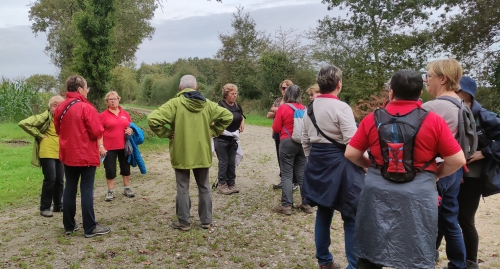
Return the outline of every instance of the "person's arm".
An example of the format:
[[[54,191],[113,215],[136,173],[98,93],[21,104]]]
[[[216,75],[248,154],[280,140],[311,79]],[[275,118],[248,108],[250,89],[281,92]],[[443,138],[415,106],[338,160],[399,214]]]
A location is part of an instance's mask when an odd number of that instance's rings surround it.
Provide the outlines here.
[[[282,119],[283,109],[284,105],[283,107],[279,107],[276,113],[276,117],[275,117],[273,122],[272,127],[274,133],[281,133],[282,126],[283,124]]]
[[[270,119],[274,119],[276,117],[276,113],[280,103],[279,101],[280,98],[276,99],[275,101],[269,110],[269,112],[267,114],[267,118]]]
[[[239,132],[242,133],[244,130],[245,119],[246,118],[242,117],[242,121],[239,128]]]
[[[107,151],[106,150],[103,143],[103,138],[102,136],[99,140],[98,138],[98,146],[99,154],[102,158],[103,157],[105,156]]]
[[[353,112],[351,108],[352,107],[346,106],[342,111],[342,113],[339,113],[338,116],[339,127],[343,138],[343,144],[348,144],[349,142],[356,132],[357,128],[356,123]]]
[[[312,124],[312,123],[307,113],[307,109],[305,112],[304,118],[303,119],[304,123],[302,131],[302,136],[301,141],[304,153],[307,159],[310,153],[311,145],[310,138],[308,135],[308,125]]]
[[[496,163],[500,163],[500,119],[496,113],[487,110],[483,108],[479,111],[480,115],[480,122],[486,136],[492,140],[488,145],[478,150],[472,157],[475,161],[481,159],[481,157],[485,158],[492,158]],[[472,160],[468,160],[471,162]]]
[[[213,125],[211,125],[211,130],[215,138],[222,134],[223,131],[230,125],[233,120],[233,114],[227,109],[223,107],[218,106],[217,104],[212,102],[214,107],[214,113],[210,116],[212,116],[212,119]]]
[[[84,123],[88,133],[91,140],[99,140],[103,135],[104,129],[101,123],[100,118],[100,117],[97,111],[92,105],[88,104],[80,104],[85,107],[83,107],[84,111],[83,110]]]
[[[364,155],[364,151],[361,151],[355,148],[348,144],[345,153],[345,157],[358,166],[363,167],[361,168],[367,169],[371,164],[370,160],[365,156]]]
[[[447,157],[443,157],[444,162],[438,167],[436,175],[437,179],[451,175],[459,169],[466,163],[465,156],[462,150],[460,150],[460,151],[452,155]]]
[[[48,120],[49,120],[49,114],[50,112],[48,110],[40,114],[31,116],[19,122],[18,125],[21,128],[27,133],[32,136],[38,139],[39,140],[43,139],[46,136],[40,132],[39,128]]]
[[[171,139],[174,131],[172,124],[175,118],[177,109],[174,101],[176,101],[174,98],[150,113],[147,118],[148,120],[148,124],[150,128],[158,137],[163,138],[167,138]]]

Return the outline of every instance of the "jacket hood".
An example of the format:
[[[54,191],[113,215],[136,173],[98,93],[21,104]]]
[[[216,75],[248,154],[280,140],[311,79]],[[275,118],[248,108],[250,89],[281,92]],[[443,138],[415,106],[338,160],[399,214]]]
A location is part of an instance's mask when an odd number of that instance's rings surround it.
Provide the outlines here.
[[[474,100],[471,105],[471,110],[473,114],[473,115],[477,115],[478,114],[482,107],[476,100]]]
[[[189,111],[194,112],[198,112],[204,109],[207,104],[206,99],[201,93],[192,89],[187,88],[176,94],[176,97],[180,97],[182,105],[184,105]]]

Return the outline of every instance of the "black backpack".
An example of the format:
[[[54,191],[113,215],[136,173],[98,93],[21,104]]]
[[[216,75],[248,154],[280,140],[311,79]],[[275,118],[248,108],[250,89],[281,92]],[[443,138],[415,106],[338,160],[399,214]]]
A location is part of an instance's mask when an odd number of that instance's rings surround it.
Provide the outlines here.
[[[379,108],[374,113],[374,118],[379,137],[380,146],[381,152],[384,162],[382,166],[378,165],[370,154],[370,157],[375,166],[381,170],[381,175],[387,180],[400,183],[412,181],[418,172],[420,172],[433,162],[434,158],[419,169],[414,168],[414,148],[416,135],[420,129],[421,125],[428,113],[425,109],[417,108],[404,115],[391,115],[383,108]]]

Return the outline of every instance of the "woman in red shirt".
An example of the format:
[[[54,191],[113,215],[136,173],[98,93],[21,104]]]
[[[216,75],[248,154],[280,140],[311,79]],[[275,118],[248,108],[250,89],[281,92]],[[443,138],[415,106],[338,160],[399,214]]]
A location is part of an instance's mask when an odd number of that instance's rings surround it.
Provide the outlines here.
[[[272,127],[274,133],[280,133],[280,140],[279,151],[281,176],[282,194],[281,205],[274,208],[275,212],[288,215],[291,215],[293,200],[293,185],[292,180],[294,175],[296,176],[299,186],[302,186],[303,175],[306,162],[306,158],[301,144],[293,141],[292,138],[294,126],[294,109],[288,105],[280,105],[277,110],[275,118]],[[290,85],[287,89],[283,97],[284,104],[288,103],[292,105],[297,109],[303,110],[306,108],[302,105],[301,98],[302,94],[300,88],[296,85]]]
[[[112,201],[114,198],[114,181],[116,177],[116,160],[118,160],[120,167],[120,175],[122,175],[124,187],[123,195],[131,198],[136,196],[130,188],[130,166],[125,155],[125,135],[132,135],[132,130],[130,126],[131,119],[129,114],[119,106],[120,97],[116,91],[111,91],[106,94],[105,99],[108,105],[108,108],[100,114],[101,123],[104,128],[104,132],[103,136],[99,141],[99,151],[101,158],[105,157],[103,162],[107,181],[108,190],[105,196],[105,201]]]

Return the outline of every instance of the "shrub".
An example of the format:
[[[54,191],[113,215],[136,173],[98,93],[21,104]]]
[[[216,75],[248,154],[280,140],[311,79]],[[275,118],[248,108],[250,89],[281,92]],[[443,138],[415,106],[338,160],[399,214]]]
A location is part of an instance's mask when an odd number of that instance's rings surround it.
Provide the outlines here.
[[[18,80],[12,81],[3,79],[0,83],[0,122],[16,122],[34,114],[38,113],[46,107],[42,102],[37,90],[33,87],[28,85],[24,80]]]

